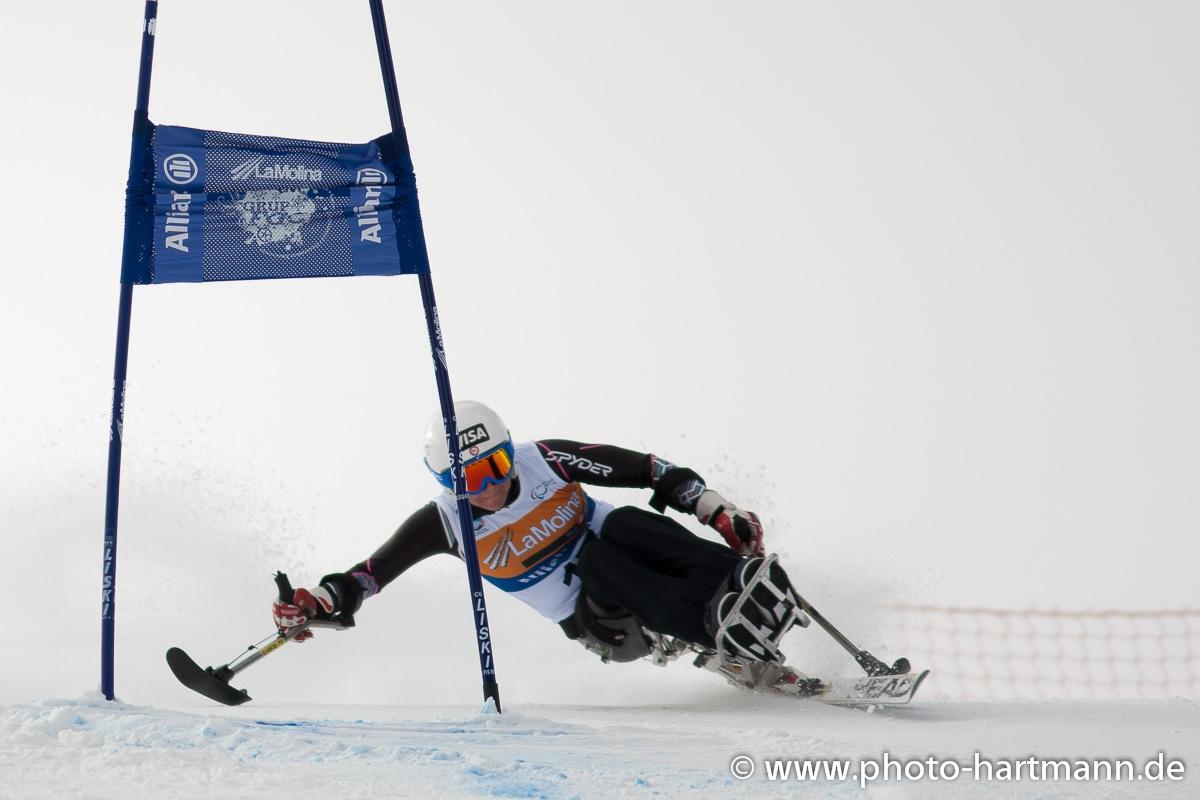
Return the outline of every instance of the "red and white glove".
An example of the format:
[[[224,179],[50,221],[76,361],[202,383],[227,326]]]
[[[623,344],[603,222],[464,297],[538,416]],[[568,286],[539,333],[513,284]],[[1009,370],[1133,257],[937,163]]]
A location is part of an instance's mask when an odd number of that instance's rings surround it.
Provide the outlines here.
[[[306,623],[311,619],[328,619],[334,611],[334,600],[329,591],[321,586],[309,589],[305,588],[296,589],[293,594],[293,600],[290,604],[277,599],[273,602],[272,609],[274,621],[279,632],[286,635],[290,629]],[[293,637],[292,641],[301,642],[314,636],[312,629],[305,629]]]
[[[741,555],[763,556],[765,553],[763,543],[763,528],[756,513],[740,509],[713,490],[706,489],[697,500],[694,513],[700,521],[718,531],[729,546]]]

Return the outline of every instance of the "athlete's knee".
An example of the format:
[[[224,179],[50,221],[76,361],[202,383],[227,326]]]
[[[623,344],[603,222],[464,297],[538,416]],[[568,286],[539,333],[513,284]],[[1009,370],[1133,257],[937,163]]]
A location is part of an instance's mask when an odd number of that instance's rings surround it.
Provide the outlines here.
[[[590,651],[599,655],[602,661],[622,663],[636,660],[647,656],[651,651],[651,644],[640,621],[626,610],[609,605],[590,596],[585,592],[580,595],[575,612],[569,617],[559,623],[567,637],[577,641]]]
[[[620,537],[622,533],[644,524],[644,516],[659,516],[633,506],[623,506],[614,509],[608,513],[601,529],[601,539],[610,541]]]

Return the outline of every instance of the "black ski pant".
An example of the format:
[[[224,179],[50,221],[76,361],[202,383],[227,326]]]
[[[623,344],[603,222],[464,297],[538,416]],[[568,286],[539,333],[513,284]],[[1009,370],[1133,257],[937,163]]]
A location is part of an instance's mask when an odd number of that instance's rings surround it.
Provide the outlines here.
[[[740,559],[728,546],[700,538],[666,516],[627,506],[613,510],[604,521],[599,537],[585,545],[578,562],[578,574],[582,577],[584,594],[607,605],[620,607],[633,614],[650,630],[712,648],[715,643],[703,624],[707,605]]]

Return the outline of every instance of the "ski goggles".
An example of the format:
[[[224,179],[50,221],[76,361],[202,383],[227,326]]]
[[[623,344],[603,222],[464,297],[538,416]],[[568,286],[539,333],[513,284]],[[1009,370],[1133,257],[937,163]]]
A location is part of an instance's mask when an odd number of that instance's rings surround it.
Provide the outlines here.
[[[506,442],[496,449],[481,457],[476,458],[464,466],[464,475],[467,493],[472,495],[482,493],[488,486],[501,484],[512,475],[514,467],[514,451],[511,442]],[[434,474],[439,483],[449,490],[454,491],[454,478],[452,468]]]

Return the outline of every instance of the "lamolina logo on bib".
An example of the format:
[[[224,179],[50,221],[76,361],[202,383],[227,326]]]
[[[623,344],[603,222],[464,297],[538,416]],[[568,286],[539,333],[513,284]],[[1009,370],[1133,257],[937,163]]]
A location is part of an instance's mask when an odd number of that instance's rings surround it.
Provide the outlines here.
[[[499,540],[481,560],[482,564],[493,570],[498,570],[508,565],[510,556],[521,557],[531,553],[547,540],[554,540],[552,547],[538,551],[536,558],[544,558],[553,547],[558,547],[563,540],[556,537],[565,530],[574,528],[578,521],[579,513],[583,506],[582,493],[572,493],[566,501],[550,509],[540,509],[542,516],[524,528],[524,532],[507,526]],[[522,576],[519,580],[523,583],[528,583],[530,576]],[[523,565],[532,566],[532,558],[526,560]]]
[[[258,178],[278,180],[321,182],[323,177],[323,170],[310,168],[303,165],[293,165],[281,163],[264,164],[265,157],[261,155],[250,159],[232,168],[229,174],[234,181],[243,181],[252,178]]]

